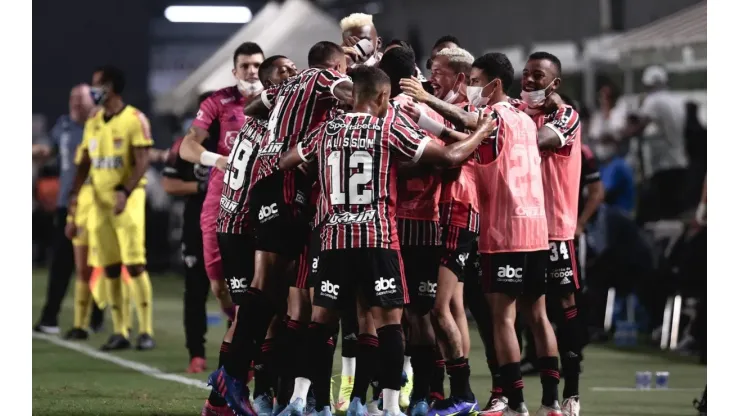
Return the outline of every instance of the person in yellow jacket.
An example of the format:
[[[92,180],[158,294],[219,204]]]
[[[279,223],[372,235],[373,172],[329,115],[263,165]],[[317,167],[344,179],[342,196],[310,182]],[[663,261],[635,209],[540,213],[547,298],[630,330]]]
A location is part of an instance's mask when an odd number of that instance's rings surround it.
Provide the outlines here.
[[[154,347],[152,316],[152,287],[146,268],[145,233],[145,173],[149,167],[148,152],[153,143],[149,123],[145,115],[133,106],[125,104],[121,96],[125,85],[125,77],[121,70],[112,66],[103,66],[91,89],[94,100],[102,108],[86,122],[82,140],[76,161],[78,167],[72,192],[72,203],[78,199],[78,193],[89,174],[94,197],[87,224],[90,241],[89,264],[103,266],[105,277],[103,282],[113,321],[113,333],[101,349],[106,350],[117,350],[130,348],[129,331],[124,318],[124,311],[126,306],[124,284],[121,278],[121,265],[125,266],[131,279],[131,292],[137,314],[139,329],[136,348],[143,351]]]

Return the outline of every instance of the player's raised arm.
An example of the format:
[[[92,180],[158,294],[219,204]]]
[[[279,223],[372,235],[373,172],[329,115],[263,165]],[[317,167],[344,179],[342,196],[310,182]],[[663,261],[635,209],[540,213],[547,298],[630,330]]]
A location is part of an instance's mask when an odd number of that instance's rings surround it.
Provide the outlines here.
[[[538,147],[542,150],[551,150],[561,148],[571,144],[576,137],[576,133],[580,127],[580,121],[579,116],[576,110],[570,106],[566,105],[560,105],[551,120],[538,129]]]
[[[227,158],[216,153],[208,151],[204,148],[202,144],[205,139],[209,137],[208,129],[217,117],[219,113],[218,104],[216,100],[209,96],[201,96],[201,103],[196,117],[183,140],[179,150],[179,154],[181,158],[191,163],[197,163],[206,166],[215,166],[222,171],[226,168]]]
[[[435,143],[431,142],[424,148],[419,161],[435,164],[444,167],[450,167],[462,164],[475,150],[478,146],[486,137],[490,136],[497,127],[497,119],[494,119],[489,115],[479,112],[475,130],[464,140],[453,143],[443,147]]]
[[[445,118],[457,127],[464,129],[473,130],[477,128],[477,115],[474,113],[470,113],[456,105],[448,103],[439,99],[425,91],[420,81],[414,78],[407,78],[400,81],[401,88],[403,92],[418,101],[426,104]]]
[[[262,91],[258,97],[248,102],[244,109],[244,115],[255,118],[262,119],[268,119],[269,111],[274,104],[274,99],[279,87],[278,85],[274,85],[269,88]]]

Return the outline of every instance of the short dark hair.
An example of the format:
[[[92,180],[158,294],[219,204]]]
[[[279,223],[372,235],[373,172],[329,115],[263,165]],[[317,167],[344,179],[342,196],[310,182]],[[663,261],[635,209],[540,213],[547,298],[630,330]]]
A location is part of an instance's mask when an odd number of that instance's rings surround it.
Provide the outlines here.
[[[405,41],[400,39],[394,38],[386,45],[385,44],[386,49],[387,47],[397,45],[403,47],[411,47],[409,43]]]
[[[400,46],[392,49],[385,53],[377,66],[386,73],[390,79],[393,92],[399,92],[400,88],[397,83],[403,78],[409,78],[416,75],[416,71],[415,56],[413,50],[409,47]]]
[[[452,43],[456,44],[459,48],[461,46],[460,41],[455,36],[449,35],[445,35],[438,39],[434,44],[432,48],[433,49],[439,46],[444,43]]]
[[[376,96],[384,85],[390,86],[391,82],[389,76],[382,70],[376,67],[360,66],[355,68],[352,75],[354,95],[356,99],[360,101]]]
[[[279,59],[288,58],[282,55],[274,55],[267,58],[263,61],[259,67],[258,72],[258,77],[261,83],[265,84],[270,73],[273,68],[273,63]]]
[[[102,72],[101,81],[103,83],[111,83],[113,92],[120,95],[123,91],[125,87],[126,82],[125,77],[123,71],[119,68],[112,65],[105,65],[98,70]]]
[[[548,52],[539,51],[531,54],[528,59],[531,60],[547,60],[551,62],[556,65],[557,71],[557,76],[560,76],[562,69],[561,61],[554,55]]]
[[[308,63],[309,67],[323,66],[330,62],[335,57],[338,55],[345,55],[341,47],[335,43],[328,41],[320,41],[310,48],[308,55]]]
[[[238,56],[243,55],[249,56],[253,55],[260,54],[264,56],[264,52],[259,45],[253,42],[244,42],[234,51],[233,58],[233,63],[235,67],[236,65]]]
[[[472,67],[480,69],[488,78],[491,81],[496,78],[500,79],[504,90],[508,90],[512,84],[514,79],[514,70],[510,61],[506,55],[501,53],[488,53],[479,57],[473,62]]]

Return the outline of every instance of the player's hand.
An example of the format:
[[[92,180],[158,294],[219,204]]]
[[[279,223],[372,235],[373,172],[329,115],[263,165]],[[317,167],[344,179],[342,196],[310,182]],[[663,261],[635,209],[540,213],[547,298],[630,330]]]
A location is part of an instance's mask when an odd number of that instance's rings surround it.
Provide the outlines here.
[[[496,127],[496,123],[494,123],[493,119],[490,115],[483,112],[484,111],[479,111],[478,119],[476,125],[476,131],[482,132],[484,137],[489,137],[493,132]]]
[[[344,40],[342,44],[343,47],[347,47],[352,48],[356,44],[361,41],[361,38],[354,36],[350,36]]]
[[[546,99],[545,102],[542,107],[545,108],[554,108],[559,106],[565,104],[565,103],[560,95],[556,92],[552,92]]]
[[[405,78],[400,80],[400,86],[402,91],[414,99],[420,102],[424,103],[428,102],[429,98],[431,97],[430,94],[425,91],[422,84],[418,79],[414,78]]]
[[[412,103],[406,103],[402,104],[402,111],[405,113],[416,122],[418,123],[420,118],[421,112],[421,111],[417,106]]]
[[[360,58],[359,52],[358,52],[356,48],[348,46],[343,46],[342,48],[344,52],[344,54],[348,57],[351,62],[355,62],[359,60]]]
[[[116,215],[120,215],[124,210],[126,206],[127,198],[128,198],[125,192],[121,191],[116,191],[115,193],[115,197],[114,214]]]
[[[580,237],[583,233],[584,229],[584,225],[579,221],[578,220],[575,232],[575,237]]]
[[[77,229],[76,224],[72,221],[65,223],[65,227],[64,232],[66,237],[70,240],[71,240],[75,237],[77,233]]]
[[[225,172],[225,170],[227,166],[228,161],[226,157],[224,156],[220,156],[216,162],[214,166],[222,172]]]

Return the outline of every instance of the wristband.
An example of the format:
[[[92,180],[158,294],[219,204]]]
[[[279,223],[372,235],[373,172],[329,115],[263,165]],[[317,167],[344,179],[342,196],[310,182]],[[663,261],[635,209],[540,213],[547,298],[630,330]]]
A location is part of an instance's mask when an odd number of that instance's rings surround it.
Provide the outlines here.
[[[131,191],[127,190],[124,185],[118,185],[115,187],[115,191],[124,193],[128,199],[129,195],[130,197]]]
[[[215,166],[216,163],[221,156],[218,154],[213,152],[207,151],[205,151],[201,153],[200,158],[200,164],[204,166]]]
[[[418,123],[419,127],[431,134],[438,137],[441,136],[444,130],[444,125],[434,120],[429,117],[422,111],[420,114],[419,122]]]

